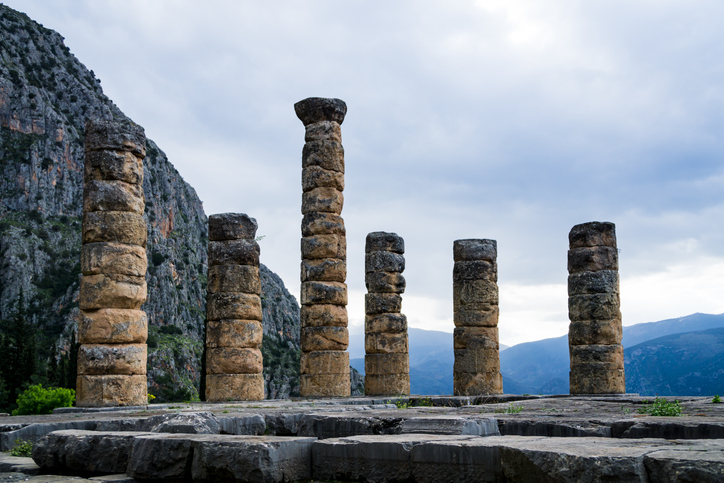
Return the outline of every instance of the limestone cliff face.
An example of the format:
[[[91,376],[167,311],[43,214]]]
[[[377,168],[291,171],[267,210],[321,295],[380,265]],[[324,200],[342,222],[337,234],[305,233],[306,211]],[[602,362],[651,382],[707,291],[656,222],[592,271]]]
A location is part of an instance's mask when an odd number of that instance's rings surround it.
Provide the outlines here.
[[[22,292],[29,317],[39,330],[42,361],[69,352],[76,324],[84,158],[84,123],[86,118],[123,119],[127,117],[103,94],[99,79],[72,55],[59,34],[0,4],[0,268],[0,320],[13,315]],[[158,146],[149,139],[144,164],[144,187],[148,233],[148,299],[143,308],[149,317],[149,392],[162,398],[189,399],[198,396],[203,338],[207,260],[207,219],[201,203],[193,188],[185,182]],[[299,350],[299,310],[296,300],[287,292],[280,278],[262,266],[262,296],[265,301],[263,325],[273,345]],[[286,397],[296,388],[290,371],[267,369],[267,389],[272,396]]]

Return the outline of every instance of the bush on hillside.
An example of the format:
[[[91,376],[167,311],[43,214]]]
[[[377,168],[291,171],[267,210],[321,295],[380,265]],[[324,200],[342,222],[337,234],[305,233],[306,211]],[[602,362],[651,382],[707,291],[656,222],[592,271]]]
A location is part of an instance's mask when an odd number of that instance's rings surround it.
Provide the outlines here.
[[[31,386],[20,394],[17,400],[18,408],[12,412],[13,415],[46,414],[52,413],[53,409],[60,407],[72,407],[75,401],[75,392],[73,389],[61,388],[43,388],[41,384]]]

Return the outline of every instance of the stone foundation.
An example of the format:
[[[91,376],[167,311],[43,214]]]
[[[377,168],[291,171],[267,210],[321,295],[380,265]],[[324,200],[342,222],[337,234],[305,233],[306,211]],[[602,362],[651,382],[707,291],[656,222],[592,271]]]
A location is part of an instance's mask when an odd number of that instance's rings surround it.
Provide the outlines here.
[[[500,371],[498,325],[497,246],[496,240],[476,239],[454,241],[453,299],[454,307],[454,394],[462,396],[499,394],[503,394],[502,377]]]
[[[255,240],[257,228],[256,220],[244,214],[226,213],[209,216],[209,262],[207,293],[206,362],[206,401],[251,400],[264,400],[264,384],[261,348],[263,334],[259,261],[260,248]]]
[[[569,235],[570,248],[568,252],[569,336],[570,362],[570,394],[625,394],[625,384],[623,350],[621,343],[622,329],[619,294],[618,255],[616,244],[615,224],[606,222],[592,222],[574,226]]]
[[[346,233],[342,217],[344,178],[344,152],[341,142],[341,125],[346,113],[346,104],[338,99],[309,98],[295,104],[296,114],[305,126],[305,145],[303,151],[302,196],[301,283],[301,361],[300,392],[303,397],[350,396],[349,356],[346,351],[349,340],[347,328]]]
[[[139,308],[146,301],[147,293],[145,277],[147,267],[146,244],[146,224],[143,218],[145,203],[143,191],[143,162],[146,139],[142,128],[129,122],[121,123],[109,121],[93,120],[86,123],[81,268],[78,332],[79,347],[76,405],[81,406],[108,406],[143,405],[147,403],[146,362],[147,317]]]

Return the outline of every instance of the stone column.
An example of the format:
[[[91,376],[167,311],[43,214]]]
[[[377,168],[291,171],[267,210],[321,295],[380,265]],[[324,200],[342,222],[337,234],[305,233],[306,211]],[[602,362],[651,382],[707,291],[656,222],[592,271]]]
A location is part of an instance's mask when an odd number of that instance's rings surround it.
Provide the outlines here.
[[[622,332],[619,292],[618,257],[616,243],[615,224],[607,222],[592,222],[574,226],[569,234],[568,269],[569,273],[568,282],[569,306],[570,394],[625,394],[625,387],[623,348],[621,344]]]
[[[480,239],[468,239],[454,241],[453,299],[454,305],[454,394],[463,396],[499,394],[503,393],[502,377],[500,371],[498,323],[497,248],[496,240]]]
[[[400,313],[402,301],[400,294],[404,293],[406,283],[402,273],[405,267],[404,250],[404,240],[395,233],[375,232],[367,234],[365,252],[365,280],[368,292],[365,297],[365,374],[365,395],[409,395],[410,391],[407,322],[406,317]]]
[[[261,284],[259,270],[260,247],[256,241],[257,221],[244,214],[226,213],[209,216],[209,225],[206,349],[206,401],[223,401],[260,400],[264,399],[263,361],[260,349],[263,337],[261,296]]]
[[[338,99],[308,98],[295,104],[295,112],[305,126],[305,144],[302,157],[302,196],[301,283],[301,362],[300,393],[304,397],[350,396],[350,387],[347,319],[346,252],[346,233],[342,217],[344,178],[344,152],[341,142],[341,125],[346,113],[346,104]]]
[[[81,268],[78,332],[80,345],[77,365],[76,406],[131,406],[147,404],[147,380],[146,375],[147,353],[147,316],[140,308],[147,298],[147,288],[145,278],[147,267],[146,243],[147,233],[144,219],[143,164],[146,140],[143,128],[132,123],[94,120],[86,122]]]

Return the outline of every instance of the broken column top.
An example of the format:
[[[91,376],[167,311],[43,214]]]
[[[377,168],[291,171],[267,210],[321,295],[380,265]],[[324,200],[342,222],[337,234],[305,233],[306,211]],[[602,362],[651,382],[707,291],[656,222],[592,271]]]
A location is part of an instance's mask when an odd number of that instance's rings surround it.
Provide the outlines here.
[[[484,239],[464,239],[454,241],[453,252],[455,262],[462,261],[484,260],[492,262],[495,262],[497,258],[497,244],[496,240]]]
[[[141,158],[145,157],[146,151],[146,138],[144,128],[129,120],[121,120],[121,121],[97,119],[87,119],[85,127],[85,147],[86,151],[106,150],[125,151],[129,151]]]
[[[218,241],[244,239],[255,239],[258,226],[256,220],[243,213],[224,213],[220,214],[214,214],[209,216],[209,241]]]
[[[305,126],[311,124],[324,121],[333,121],[342,124],[347,111],[347,107],[344,101],[334,98],[327,98],[311,97],[298,102],[294,106],[296,114]]]
[[[404,254],[404,239],[395,233],[381,232],[372,232],[367,235],[366,240],[365,252],[368,253],[374,251],[387,251],[400,254]]]
[[[591,247],[601,246],[616,247],[616,241],[615,224],[610,222],[589,222],[573,226],[569,234],[569,240],[570,248]]]

